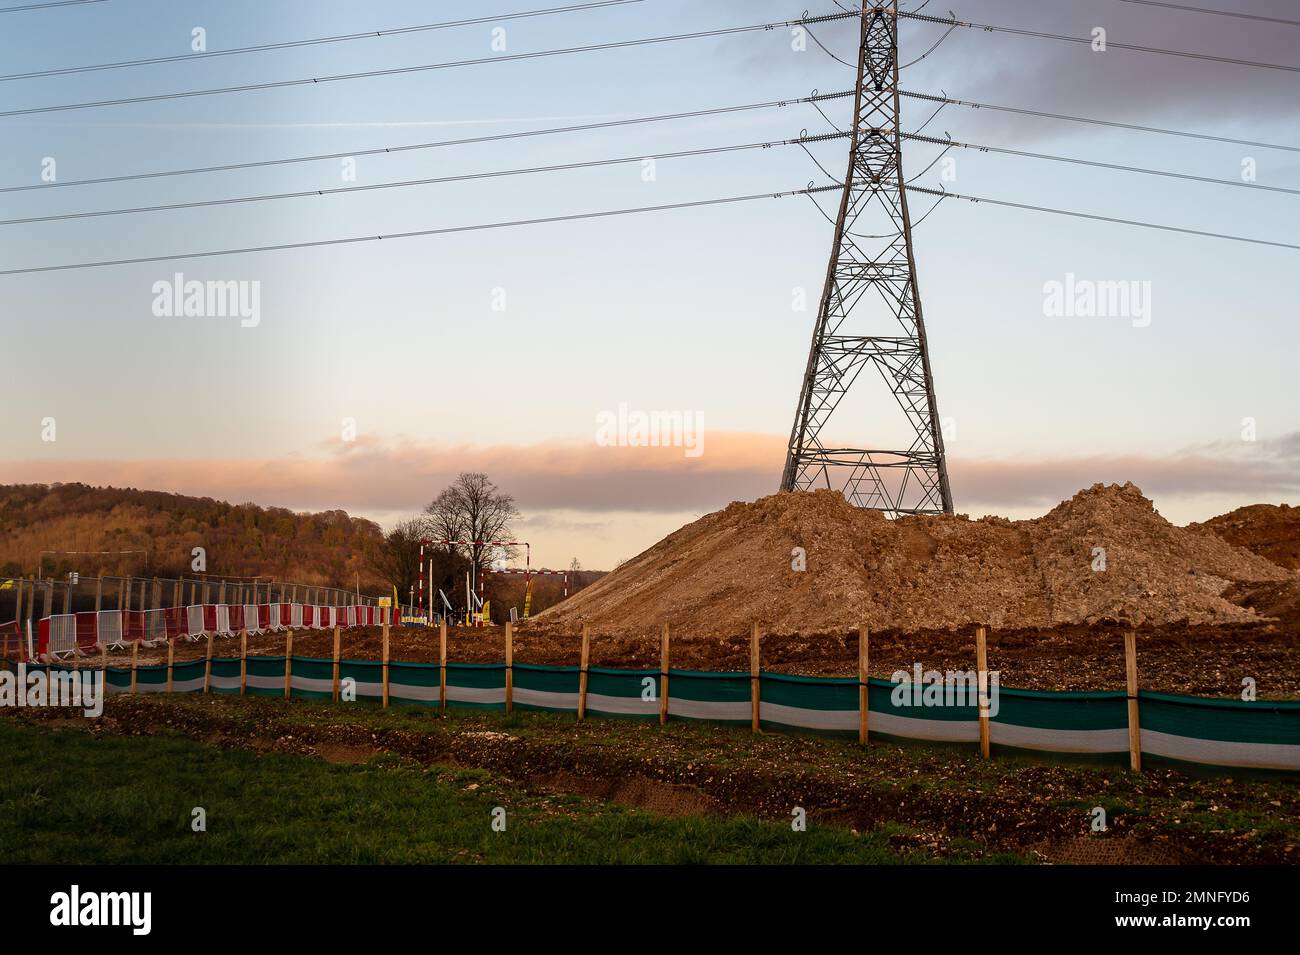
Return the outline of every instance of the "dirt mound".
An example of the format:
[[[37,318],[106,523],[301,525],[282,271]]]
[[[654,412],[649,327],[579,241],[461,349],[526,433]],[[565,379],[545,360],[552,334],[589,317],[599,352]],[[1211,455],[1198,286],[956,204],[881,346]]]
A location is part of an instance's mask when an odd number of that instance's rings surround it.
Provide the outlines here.
[[[1300,571],[1300,508],[1287,505],[1256,504],[1240,508],[1200,524],[1191,524],[1190,528],[1207,530],[1236,546],[1244,548],[1288,569]]]
[[[854,508],[837,492],[781,493],[750,503],[735,503],[682,528],[572,598],[539,616],[533,626],[573,631],[585,621],[604,634],[643,632],[667,620],[685,637],[717,637],[744,632],[757,619],[767,632],[812,634],[843,631],[864,623],[876,630],[945,630],[981,623],[1004,629],[1104,622],[1222,624],[1259,620],[1258,614],[1221,596],[1233,584],[1290,581],[1294,574],[1206,532],[1176,527],[1160,516],[1135,485],[1096,485],[1080,492],[1041,518],[1025,521],[959,516],[918,516],[889,521],[879,511]],[[795,570],[799,548],[806,556],[806,570]]]

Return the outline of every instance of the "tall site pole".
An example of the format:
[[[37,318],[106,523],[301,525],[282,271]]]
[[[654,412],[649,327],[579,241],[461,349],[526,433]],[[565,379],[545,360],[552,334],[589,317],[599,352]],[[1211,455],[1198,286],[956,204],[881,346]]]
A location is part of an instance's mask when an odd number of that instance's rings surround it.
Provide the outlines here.
[[[902,166],[897,43],[897,0],[863,6],[849,164],[834,232],[834,241],[781,484],[782,490],[838,489],[855,506],[878,508],[892,516],[920,513],[952,513],[953,507],[918,288]],[[832,416],[864,368],[874,365],[894,398],[898,410],[879,414],[872,424],[879,432],[891,427],[901,435],[899,451],[840,447],[828,442]],[[842,434],[845,422],[836,420],[833,428]]]

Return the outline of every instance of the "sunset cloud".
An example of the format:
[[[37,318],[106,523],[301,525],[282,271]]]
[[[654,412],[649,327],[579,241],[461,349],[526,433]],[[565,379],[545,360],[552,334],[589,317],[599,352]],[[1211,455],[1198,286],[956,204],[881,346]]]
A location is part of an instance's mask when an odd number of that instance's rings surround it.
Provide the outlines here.
[[[296,454],[277,459],[30,460],[0,464],[0,481],[11,483],[74,482],[161,490],[305,510],[341,508],[355,513],[400,513],[418,510],[461,470],[484,471],[515,496],[524,511],[681,513],[711,511],[733,500],[750,500],[776,491],[785,450],[784,435],[710,432],[706,455],[686,459],[680,449],[600,447],[590,443],[550,441],[527,446],[435,446],[399,439],[323,445],[312,454]],[[1000,508],[1049,507],[1091,483],[1134,481],[1150,496],[1237,495],[1245,502],[1300,496],[1300,433],[1269,441],[1207,444],[1166,455],[1098,455],[1051,459],[1012,460],[949,458],[957,509],[977,514]]]

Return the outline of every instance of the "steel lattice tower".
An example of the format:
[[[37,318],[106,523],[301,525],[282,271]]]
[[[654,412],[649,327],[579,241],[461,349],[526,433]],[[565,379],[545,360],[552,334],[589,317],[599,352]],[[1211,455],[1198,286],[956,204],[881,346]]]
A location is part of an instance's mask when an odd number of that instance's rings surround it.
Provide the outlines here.
[[[917,282],[909,215],[902,173],[897,44],[897,0],[888,4],[863,5],[857,80],[848,170],[834,233],[834,243],[791,437],[781,486],[783,490],[838,489],[856,506],[879,508],[891,515],[952,512],[952,502]],[[910,426],[911,444],[902,450],[871,450],[825,446],[822,436],[842,400],[866,366],[875,365],[903,413],[891,423]]]

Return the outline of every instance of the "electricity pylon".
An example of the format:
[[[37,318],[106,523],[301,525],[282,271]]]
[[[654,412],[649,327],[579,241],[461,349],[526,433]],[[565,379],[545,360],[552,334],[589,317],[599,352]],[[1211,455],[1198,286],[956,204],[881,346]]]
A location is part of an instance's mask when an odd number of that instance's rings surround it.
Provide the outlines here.
[[[916,276],[909,214],[902,173],[897,43],[897,1],[862,7],[856,91],[848,170],[834,232],[834,243],[781,483],[782,490],[839,489],[854,506],[878,508],[892,516],[919,513],[951,513],[953,507]],[[902,450],[874,450],[829,446],[822,440],[837,407],[867,365],[876,367],[902,411],[879,416],[879,427],[891,421],[910,443]]]

